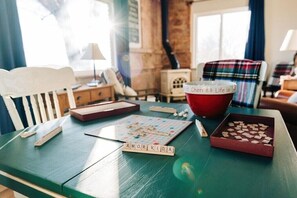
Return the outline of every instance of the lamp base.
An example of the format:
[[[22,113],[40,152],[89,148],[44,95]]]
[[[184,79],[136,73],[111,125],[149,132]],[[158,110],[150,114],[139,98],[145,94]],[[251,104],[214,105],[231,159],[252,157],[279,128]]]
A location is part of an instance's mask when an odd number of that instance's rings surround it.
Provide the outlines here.
[[[87,83],[87,86],[91,87],[95,87],[99,85],[100,83],[100,81],[98,80],[93,79],[91,82]]]

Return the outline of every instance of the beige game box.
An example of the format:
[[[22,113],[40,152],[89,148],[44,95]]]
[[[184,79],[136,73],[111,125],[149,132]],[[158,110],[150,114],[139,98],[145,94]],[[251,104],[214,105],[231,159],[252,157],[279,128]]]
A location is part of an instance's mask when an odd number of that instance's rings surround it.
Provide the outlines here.
[[[70,115],[80,120],[81,121],[87,121],[111,116],[118,115],[135,111],[139,111],[140,109],[140,105],[135,103],[124,101],[116,101],[112,102],[109,102],[90,105],[85,106],[76,108],[70,109]]]

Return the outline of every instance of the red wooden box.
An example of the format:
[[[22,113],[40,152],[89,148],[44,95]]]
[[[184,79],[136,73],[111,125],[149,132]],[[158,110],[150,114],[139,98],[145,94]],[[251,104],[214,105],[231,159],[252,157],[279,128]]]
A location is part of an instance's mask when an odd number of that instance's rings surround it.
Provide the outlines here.
[[[140,106],[141,105],[130,102],[124,101],[118,101],[114,102],[110,102],[102,103],[91,105],[70,109],[70,115],[82,121],[87,121],[110,116],[122,114],[140,110]]]
[[[274,147],[274,118],[270,117],[256,116],[251,115],[233,114],[228,114],[219,126],[218,126],[210,137],[210,142],[213,147],[217,147],[232,150],[253,154],[258,155],[269,157],[273,157]]]

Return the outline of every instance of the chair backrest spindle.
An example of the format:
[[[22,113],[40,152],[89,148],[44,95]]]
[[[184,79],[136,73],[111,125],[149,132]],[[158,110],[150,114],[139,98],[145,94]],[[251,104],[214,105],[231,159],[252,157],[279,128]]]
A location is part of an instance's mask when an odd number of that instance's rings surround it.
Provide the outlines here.
[[[24,95],[22,98],[22,100],[25,112],[26,117],[28,124],[28,126],[32,126],[34,125],[32,117],[30,110],[29,104],[27,99]]]

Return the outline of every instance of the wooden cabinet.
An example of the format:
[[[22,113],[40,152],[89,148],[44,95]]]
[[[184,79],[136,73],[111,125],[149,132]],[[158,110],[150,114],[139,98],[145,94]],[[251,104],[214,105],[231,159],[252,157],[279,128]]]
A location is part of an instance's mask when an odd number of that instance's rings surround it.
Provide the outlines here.
[[[75,102],[77,106],[81,106],[87,104],[92,101],[91,98],[91,92],[94,90],[82,90],[84,91],[79,91],[72,93],[74,94]]]
[[[83,86],[73,91],[74,97],[76,104],[77,107],[105,100],[115,100],[114,97],[114,90],[113,85],[100,85],[96,87],[91,87]],[[61,115],[64,115],[64,112],[68,111],[69,107],[68,99],[67,97],[67,93],[65,92],[61,92],[59,93],[58,94],[58,98],[61,111]]]
[[[107,98],[111,98],[109,97],[113,96],[113,86],[111,87],[102,87],[101,89],[97,89],[93,90],[90,92],[91,96],[91,101],[95,101],[100,100]]]
[[[296,91],[297,89],[297,79],[285,79],[281,85],[281,89]]]

